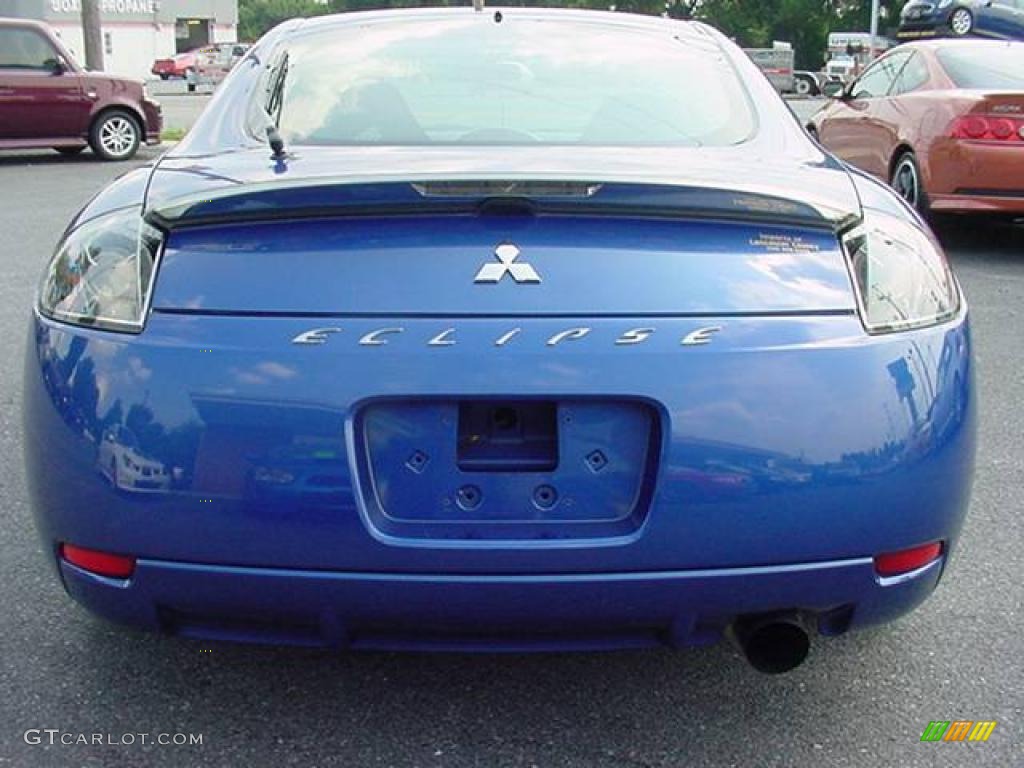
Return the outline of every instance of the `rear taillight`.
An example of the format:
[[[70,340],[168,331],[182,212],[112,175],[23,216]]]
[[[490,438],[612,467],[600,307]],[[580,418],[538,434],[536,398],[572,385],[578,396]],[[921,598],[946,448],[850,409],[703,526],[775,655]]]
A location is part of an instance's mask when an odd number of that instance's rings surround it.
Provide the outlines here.
[[[108,553],[64,543],[60,545],[60,555],[65,561],[82,569],[96,574],[113,578],[126,579],[133,575],[136,563],[135,557]]]
[[[951,126],[951,135],[957,139],[971,141],[1024,144],[1024,117],[996,115],[966,115],[956,119]]]
[[[941,542],[933,542],[911,548],[878,555],[874,559],[876,572],[881,576],[885,577],[894,576],[910,572],[921,568],[937,559],[942,553],[943,547]]]

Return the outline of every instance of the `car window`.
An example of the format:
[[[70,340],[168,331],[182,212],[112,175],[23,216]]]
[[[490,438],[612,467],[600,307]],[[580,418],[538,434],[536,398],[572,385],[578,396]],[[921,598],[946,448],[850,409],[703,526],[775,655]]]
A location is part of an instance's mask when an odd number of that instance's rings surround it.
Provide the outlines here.
[[[875,98],[887,95],[896,77],[909,55],[908,53],[898,53],[889,55],[871,65],[865,73],[856,82],[852,90],[853,98],[858,99]]]
[[[940,49],[937,54],[940,63],[957,87],[972,89],[1024,89],[1024,44],[1005,44],[996,43],[968,46],[959,46]]]
[[[929,72],[924,57],[917,53],[912,53],[897,77],[891,90],[892,95],[904,94],[919,88],[929,80]]]
[[[305,33],[289,42],[277,66],[279,78],[269,77],[265,99],[285,139],[290,143],[357,145],[638,145],[727,146],[747,139],[756,126],[749,97],[729,59],[717,44],[658,32],[556,20],[524,24],[481,24],[470,18],[421,23],[405,21]]]
[[[52,70],[57,61],[57,51],[49,41],[32,29],[9,27],[0,29],[0,68],[38,70]]]

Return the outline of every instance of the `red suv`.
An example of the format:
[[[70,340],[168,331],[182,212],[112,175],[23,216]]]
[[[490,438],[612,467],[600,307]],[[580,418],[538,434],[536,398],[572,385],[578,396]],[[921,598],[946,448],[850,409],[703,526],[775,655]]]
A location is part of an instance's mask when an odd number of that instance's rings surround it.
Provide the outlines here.
[[[142,142],[158,144],[162,121],[160,105],[146,96],[142,82],[82,69],[47,25],[29,20],[0,18],[0,150],[51,147],[64,154],[77,154],[88,146],[104,160],[125,160],[133,156]]]

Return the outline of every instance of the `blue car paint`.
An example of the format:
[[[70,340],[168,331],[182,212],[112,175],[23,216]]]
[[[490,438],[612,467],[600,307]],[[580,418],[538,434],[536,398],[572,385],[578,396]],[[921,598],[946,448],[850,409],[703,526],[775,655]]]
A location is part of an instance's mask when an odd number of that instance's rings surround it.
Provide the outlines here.
[[[338,218],[313,221],[230,225],[174,231],[168,239],[152,304],[157,312],[287,314],[313,316],[347,315],[406,316],[677,316],[681,314],[852,313],[856,308],[845,260],[833,233],[773,226],[700,221],[667,221],[618,216],[518,216],[454,215]],[[473,286],[473,276],[488,259],[496,264],[495,246],[503,241],[517,244],[519,262],[533,265],[543,278],[539,284],[522,286],[507,278],[494,285]],[[768,249],[776,241],[807,249],[814,261],[790,263]],[[259,275],[259,280],[239,281],[239,274]]]
[[[606,574],[487,575],[483,576],[408,575],[201,566],[163,561],[140,561],[131,587],[63,563],[60,570],[69,593],[81,604],[107,618],[141,628],[200,639],[378,650],[483,652],[582,651],[709,644],[717,640],[727,616],[799,605],[819,615],[817,629],[824,635],[838,634],[851,627],[849,606],[856,604],[856,626],[888,622],[919,605],[937,585],[944,563],[938,560],[913,573],[913,578],[880,587],[869,558],[789,566]]]
[[[918,0],[911,0],[903,6],[898,37],[920,36],[924,33],[941,34],[951,34],[950,24],[953,13],[961,7],[970,11],[974,19],[973,34],[1004,39],[1024,39],[1024,6],[1020,6],[1015,0],[956,0],[942,9],[937,2],[922,2]]]
[[[834,230],[862,205],[914,216],[886,187],[846,170],[808,141],[767,85],[753,84],[767,117],[753,145],[700,157],[686,189],[722,188],[741,165],[756,182],[753,153],[789,147],[793,174],[821,181],[789,195],[802,216],[775,206],[781,224],[757,219],[765,200],[726,195],[691,216],[617,207],[609,220],[598,209],[504,217],[439,210],[413,220],[427,233],[416,247],[407,210],[384,221],[340,203],[317,218],[237,225],[217,221],[273,174],[263,150],[215,153],[209,136],[247,143],[225,108],[208,112],[188,143],[150,169],[132,172],[91,201],[76,223],[136,202],[155,214],[178,201],[220,196],[221,203],[188,203],[170,233],[147,326],[139,336],[76,328],[33,316],[24,387],[26,472],[38,528],[69,593],[98,614],[136,626],[204,637],[386,648],[585,648],[705,642],[739,616],[793,608],[816,615],[823,634],[893,619],[922,602],[936,585],[964,520],[973,466],[976,407],[966,308],[942,326],[870,337],[860,322]],[[601,409],[633,404],[650,415],[647,426],[622,426],[622,447],[608,437],[559,435],[580,463],[596,450],[615,463],[625,447],[646,435],[650,445],[642,468],[616,465],[616,489],[634,488],[629,513],[593,520],[584,470],[564,481],[551,473],[519,472],[496,491],[521,505],[513,520],[435,512],[475,475],[452,467],[456,447],[424,425],[431,417],[398,418],[389,408],[417,402],[440,422],[459,403],[481,399],[556,402],[563,417],[580,403]],[[123,423],[173,477],[167,492],[139,495],[119,491],[96,467],[97,441],[111,422]],[[541,286],[472,286],[472,275],[502,239],[524,239],[531,263],[549,279]],[[132,580],[106,579],[59,560],[56,546],[63,541],[140,558]],[[946,543],[943,558],[903,578],[879,579],[870,557],[936,539]],[[423,511],[413,511],[415,485],[383,493],[380,484],[419,476],[406,464],[420,449],[442,472]],[[530,504],[541,483],[584,508],[549,516]],[[319,176],[343,175],[348,153],[302,149]],[[764,160],[764,188],[782,194],[785,160]],[[385,202],[402,193],[367,167],[355,174],[359,184],[379,183]],[[361,289],[346,293],[330,277],[330,253]],[[667,253],[674,239],[684,271],[672,291]],[[216,98],[225,106],[245,91],[243,71]],[[802,245],[797,253],[771,253],[764,234]],[[444,150],[459,177],[479,163]],[[397,328],[380,347],[358,344],[368,333]],[[326,326],[323,344],[294,344],[295,337]],[[338,231],[362,251],[356,259],[331,239]],[[691,333],[715,328],[711,343],[684,345]],[[653,329],[640,344],[616,343],[638,329]],[[636,175],[653,174],[654,156],[637,160]],[[583,327],[589,331],[550,345],[561,334]],[[368,437],[366,416],[385,417]],[[389,515],[388,500],[397,498],[405,511]],[[473,289],[490,290],[491,310]],[[278,204],[301,205],[302,191]],[[624,195],[619,177],[605,191]]]

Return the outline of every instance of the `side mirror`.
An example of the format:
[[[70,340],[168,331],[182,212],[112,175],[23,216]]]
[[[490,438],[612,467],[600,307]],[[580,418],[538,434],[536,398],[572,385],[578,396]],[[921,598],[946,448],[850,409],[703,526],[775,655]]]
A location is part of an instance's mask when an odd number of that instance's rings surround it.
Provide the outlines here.
[[[61,57],[58,56],[53,58],[48,59],[44,62],[45,66],[49,69],[52,75],[62,75],[69,69]]]
[[[822,92],[826,97],[834,99],[837,98],[841,98],[845,95],[846,91],[844,84],[838,81],[829,81],[822,87]]]

